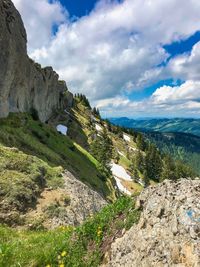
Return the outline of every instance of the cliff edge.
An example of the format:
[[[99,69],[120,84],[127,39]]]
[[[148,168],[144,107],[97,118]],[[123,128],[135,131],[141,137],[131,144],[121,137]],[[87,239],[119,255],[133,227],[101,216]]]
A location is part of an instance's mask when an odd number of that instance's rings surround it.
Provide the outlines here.
[[[20,15],[14,6],[11,0],[0,0],[0,117],[7,117],[10,112],[28,112],[33,109],[36,110],[41,121],[44,122],[49,119],[55,110],[64,108],[71,107],[73,100],[73,96],[67,89],[67,87],[64,81],[59,81],[59,75],[50,67],[43,68],[28,57],[26,43],[27,45],[27,38],[25,29]]]

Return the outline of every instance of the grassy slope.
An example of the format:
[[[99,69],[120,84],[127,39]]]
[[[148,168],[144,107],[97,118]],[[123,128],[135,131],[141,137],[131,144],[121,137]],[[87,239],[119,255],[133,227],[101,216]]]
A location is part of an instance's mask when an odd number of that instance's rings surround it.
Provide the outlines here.
[[[33,156],[25,154],[17,149],[15,148],[8,148],[0,145],[0,189],[0,221],[6,223],[10,225],[19,224],[23,223],[20,214],[26,212],[28,208],[33,207],[36,203],[37,199],[39,195],[43,190],[46,186],[54,188],[62,187],[63,183],[62,174],[62,167],[51,167],[45,162]]]
[[[128,229],[139,220],[139,212],[134,207],[134,200],[128,197],[124,197],[119,199],[113,204],[106,207],[98,214],[94,218],[90,218],[82,225],[76,228],[65,227],[50,231],[29,232],[12,230],[9,228],[2,226],[0,228],[0,266],[4,267],[27,266],[62,266],[63,263],[65,267],[69,266],[86,267],[92,267],[99,266],[103,255],[108,249],[114,237],[118,237],[122,235],[122,229]]]
[[[101,172],[99,163],[82,148],[71,141],[68,137],[60,135],[51,127],[34,120],[28,114],[10,114],[9,118],[0,120],[0,143],[5,146],[16,147],[20,150],[29,155],[32,155],[44,161],[50,166],[54,167],[61,166],[71,171],[74,175],[100,193],[107,197],[111,197],[112,193],[112,185],[104,181],[105,179]]]
[[[96,122],[91,122],[91,115],[92,115],[91,111],[80,103],[76,103],[78,104],[72,109],[73,115],[71,124],[69,128],[69,133],[70,131],[73,133],[72,136],[75,137],[76,142],[80,143],[80,140],[83,140],[81,136],[87,137],[87,142],[85,142],[85,148],[88,149],[88,143],[92,142],[91,141],[91,137],[95,132],[97,133],[95,129],[95,125],[96,123],[102,127],[102,128],[106,127],[104,123],[100,119],[96,118]],[[127,170],[129,170],[131,163],[131,159],[130,161],[129,156],[132,157],[135,153],[134,151],[128,152],[129,148],[129,147],[136,148],[137,148],[137,146],[132,137],[130,135],[130,142],[126,142],[123,138],[116,134],[107,130],[107,132],[113,143],[113,148],[114,146],[115,150],[120,152],[124,155],[119,155],[119,160],[118,164],[122,166]],[[141,191],[143,187],[139,184],[133,181],[132,182],[126,183],[126,185],[129,189],[130,192],[141,192]],[[141,174],[141,178],[143,178],[142,176]]]

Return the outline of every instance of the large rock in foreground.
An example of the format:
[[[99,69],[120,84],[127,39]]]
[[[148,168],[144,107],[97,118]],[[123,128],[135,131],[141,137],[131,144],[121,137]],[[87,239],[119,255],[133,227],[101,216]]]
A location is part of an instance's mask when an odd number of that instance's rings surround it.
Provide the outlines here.
[[[33,62],[27,55],[27,50],[26,45],[27,41],[26,32],[20,15],[10,0],[0,0],[0,117],[6,117],[11,112],[28,112],[32,109],[37,110],[40,120],[44,122],[50,118],[54,110],[63,108],[72,104],[73,95],[67,91],[66,83],[58,80],[58,74],[55,73],[51,67],[41,68],[39,64]]]
[[[190,267],[200,267],[200,180],[189,180],[183,179],[177,182],[166,181],[155,187],[150,187],[143,191],[137,202],[138,207],[142,209],[141,217],[138,225],[133,226],[123,237],[115,241],[112,245],[109,262],[104,266],[121,267],[149,267],[153,266],[158,267],[181,267],[185,266]]]

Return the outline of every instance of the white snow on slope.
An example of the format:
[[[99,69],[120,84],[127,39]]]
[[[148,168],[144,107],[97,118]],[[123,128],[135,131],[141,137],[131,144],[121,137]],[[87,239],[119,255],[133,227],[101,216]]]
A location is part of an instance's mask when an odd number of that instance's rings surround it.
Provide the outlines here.
[[[99,124],[95,124],[95,127],[97,131],[102,131],[103,130],[101,126]]]
[[[118,189],[123,193],[128,194],[126,195],[131,195],[131,193],[122,185],[121,181],[118,177],[114,176],[114,178],[115,178]]]
[[[124,180],[128,181],[132,181],[131,177],[122,166],[119,165],[114,163],[113,161],[111,164],[111,169],[113,176],[115,176]]]
[[[126,156],[121,152],[118,150],[118,154],[124,157]]]
[[[64,135],[67,135],[68,128],[66,126],[59,124],[59,126],[58,124],[56,128],[57,130],[57,131]]]
[[[131,141],[129,136],[125,134],[123,134],[123,137],[125,141],[130,142]]]

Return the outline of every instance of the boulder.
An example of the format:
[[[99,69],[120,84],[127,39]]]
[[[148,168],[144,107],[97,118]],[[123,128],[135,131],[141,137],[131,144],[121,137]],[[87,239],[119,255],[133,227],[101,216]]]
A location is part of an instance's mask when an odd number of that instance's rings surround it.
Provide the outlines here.
[[[107,262],[104,266],[115,267],[121,266],[130,267],[173,267],[177,266],[182,267],[187,266],[196,267],[200,267],[200,179],[190,180],[182,179],[176,182],[167,180],[156,186],[147,188],[142,192],[137,201],[137,207],[142,210],[139,223],[131,228],[122,238],[116,240],[112,245],[110,253]]]

